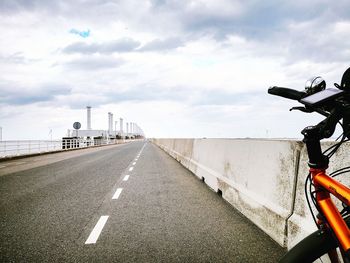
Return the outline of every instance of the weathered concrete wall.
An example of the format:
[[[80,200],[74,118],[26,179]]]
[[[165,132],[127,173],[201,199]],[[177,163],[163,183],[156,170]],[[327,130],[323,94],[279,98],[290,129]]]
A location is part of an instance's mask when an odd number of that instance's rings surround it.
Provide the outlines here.
[[[282,246],[290,248],[315,228],[305,199],[304,186],[305,179],[308,173],[306,149],[300,141],[280,140],[227,139],[153,139],[154,143],[163,149],[201,179],[215,191],[221,191],[223,198],[233,205],[238,210],[262,229]],[[346,163],[350,164],[350,158],[346,151],[350,149],[350,144],[336,155],[336,162],[331,162],[331,170],[344,167]]]

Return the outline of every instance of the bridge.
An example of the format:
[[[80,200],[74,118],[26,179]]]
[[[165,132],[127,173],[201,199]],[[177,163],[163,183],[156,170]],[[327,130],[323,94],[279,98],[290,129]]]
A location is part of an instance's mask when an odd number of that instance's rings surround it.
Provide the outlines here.
[[[286,250],[282,247],[192,173],[154,144],[146,141],[136,141],[127,143],[35,156],[19,159],[12,159],[0,162],[0,262],[276,262]]]

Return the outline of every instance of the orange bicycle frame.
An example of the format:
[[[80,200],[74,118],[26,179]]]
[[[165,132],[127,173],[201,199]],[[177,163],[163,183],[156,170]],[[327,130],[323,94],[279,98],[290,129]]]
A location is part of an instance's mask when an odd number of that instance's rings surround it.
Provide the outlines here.
[[[312,180],[314,184],[316,192],[316,202],[322,213],[326,219],[329,226],[333,231],[337,238],[341,246],[345,252],[350,251],[350,231],[348,227],[330,196],[330,193],[347,205],[350,206],[350,189],[326,174],[324,169],[317,169],[311,168],[310,171],[312,176]]]

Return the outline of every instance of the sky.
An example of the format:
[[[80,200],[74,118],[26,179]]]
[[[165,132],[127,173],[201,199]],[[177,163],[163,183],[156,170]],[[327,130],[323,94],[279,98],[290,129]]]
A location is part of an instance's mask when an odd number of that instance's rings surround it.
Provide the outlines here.
[[[342,74],[350,65],[350,0],[296,0],[290,1],[270,0],[266,1],[250,0],[81,0],[77,1],[65,0],[58,1],[44,0],[0,0],[0,124],[3,140],[48,139],[52,136],[56,139],[63,137],[76,121],[82,122],[82,129],[86,129],[86,105],[92,106],[92,128],[106,130],[108,126],[108,112],[113,112],[115,121],[121,117],[127,122],[135,122],[143,129],[147,137],[191,138],[299,138],[303,127],[315,124],[322,119],[318,115],[288,111],[293,105],[298,107],[298,103],[267,94],[268,87],[276,85],[303,90],[306,80],[313,76],[322,76],[330,87],[340,82]]]

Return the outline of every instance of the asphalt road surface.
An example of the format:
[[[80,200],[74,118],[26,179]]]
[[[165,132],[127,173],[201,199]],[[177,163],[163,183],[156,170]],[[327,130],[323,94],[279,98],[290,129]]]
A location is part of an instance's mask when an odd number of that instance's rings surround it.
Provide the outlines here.
[[[152,144],[139,141],[121,145],[90,150],[46,155],[4,162],[0,162],[0,262],[276,262],[285,251],[214,192],[187,170],[161,150]]]

